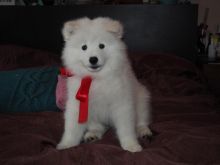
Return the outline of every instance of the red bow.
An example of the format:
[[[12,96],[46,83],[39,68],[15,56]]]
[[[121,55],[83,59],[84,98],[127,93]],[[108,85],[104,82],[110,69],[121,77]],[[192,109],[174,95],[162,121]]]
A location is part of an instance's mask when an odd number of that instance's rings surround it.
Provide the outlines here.
[[[88,76],[87,76],[83,78],[82,77],[80,88],[79,88],[75,97],[76,99],[80,101],[79,114],[78,123],[85,123],[88,119],[88,111],[89,95],[89,91],[92,80],[92,78]],[[73,75],[70,71],[64,68],[62,68],[60,69],[61,75],[69,77],[72,77]]]

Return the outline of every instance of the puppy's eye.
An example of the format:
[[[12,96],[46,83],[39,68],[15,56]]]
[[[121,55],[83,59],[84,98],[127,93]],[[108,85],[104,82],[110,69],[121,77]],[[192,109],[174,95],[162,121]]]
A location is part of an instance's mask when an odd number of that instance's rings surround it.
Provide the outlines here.
[[[102,49],[106,48],[105,47],[105,45],[103,44],[99,44],[99,48]]]
[[[87,50],[87,45],[84,45],[81,47],[83,51]]]

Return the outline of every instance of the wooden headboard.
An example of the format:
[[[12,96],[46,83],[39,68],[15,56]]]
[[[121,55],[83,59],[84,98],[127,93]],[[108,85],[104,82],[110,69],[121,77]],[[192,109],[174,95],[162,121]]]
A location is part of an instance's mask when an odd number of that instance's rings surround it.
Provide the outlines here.
[[[99,16],[107,16],[119,20],[124,24],[125,32],[124,39],[128,47],[129,51],[138,51],[171,53],[188,59],[192,61],[196,60],[197,28],[197,5],[104,5],[106,6],[100,5],[95,6],[87,5],[82,5],[78,6],[68,6],[34,7],[23,7],[19,6],[11,7],[0,7],[0,44],[4,43],[15,44],[48,50],[60,54],[63,46],[63,39],[61,35],[61,29],[65,21],[76,18],[87,16],[91,18]]]

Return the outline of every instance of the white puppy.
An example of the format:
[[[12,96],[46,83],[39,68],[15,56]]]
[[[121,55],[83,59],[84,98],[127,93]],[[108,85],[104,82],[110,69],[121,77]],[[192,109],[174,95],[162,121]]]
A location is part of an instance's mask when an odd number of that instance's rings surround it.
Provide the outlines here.
[[[137,152],[142,150],[142,148],[138,142],[137,137],[151,136],[152,134],[148,127],[150,118],[150,96],[145,87],[138,82],[133,72],[127,57],[126,48],[125,44],[121,40],[123,33],[123,28],[120,22],[107,18],[100,17],[95,19],[83,18],[67,22],[64,24],[63,33],[65,44],[62,57],[64,64],[70,71],[74,73],[73,77],[68,78],[67,86],[68,92],[68,99],[66,104],[65,119],[65,129],[60,143],[58,144],[57,149],[63,149],[78,145],[84,137],[84,141],[88,141],[100,139],[105,132],[108,126],[114,126],[122,148],[132,152]],[[89,97],[89,114],[88,121],[82,124],[78,123],[79,107],[79,101],[74,98],[80,86],[81,80],[83,76],[91,76],[93,80],[90,88]]]

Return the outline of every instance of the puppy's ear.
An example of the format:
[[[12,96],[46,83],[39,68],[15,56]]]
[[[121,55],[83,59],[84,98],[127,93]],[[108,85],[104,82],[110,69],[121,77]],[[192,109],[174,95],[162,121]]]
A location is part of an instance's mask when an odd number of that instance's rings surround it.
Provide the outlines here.
[[[78,29],[83,25],[89,22],[90,21],[92,21],[89,18],[85,17],[83,18],[82,18],[70,21],[65,22],[62,30],[62,33],[65,41],[69,40],[70,37],[74,34],[77,29]]]
[[[118,21],[114,20],[110,18],[104,17],[98,17],[100,18],[96,18],[94,21],[99,24],[101,24],[104,28],[106,30],[109,32],[113,33],[115,35],[119,38],[122,38],[123,36],[123,25]]]

